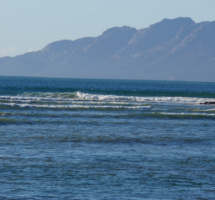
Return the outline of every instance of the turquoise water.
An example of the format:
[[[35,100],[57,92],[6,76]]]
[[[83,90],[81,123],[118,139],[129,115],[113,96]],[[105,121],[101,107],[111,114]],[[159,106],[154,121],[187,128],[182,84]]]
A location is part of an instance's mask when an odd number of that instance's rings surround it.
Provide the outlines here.
[[[215,199],[215,105],[201,105],[204,101],[215,101],[215,83],[173,82],[155,81],[108,80],[62,79],[11,77],[0,77],[0,199],[137,199]]]

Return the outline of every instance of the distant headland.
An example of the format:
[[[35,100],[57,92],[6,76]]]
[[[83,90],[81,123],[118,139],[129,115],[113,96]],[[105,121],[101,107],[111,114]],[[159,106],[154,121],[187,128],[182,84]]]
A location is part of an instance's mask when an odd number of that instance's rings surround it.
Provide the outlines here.
[[[105,78],[128,79],[163,80],[200,81],[215,81],[215,21],[196,23],[191,18],[184,18],[180,17],[175,19],[165,19],[148,27],[139,30],[127,26],[111,28],[103,32],[103,34],[97,37],[91,37],[81,38],[73,41],[69,40],[65,40],[54,42],[45,46],[42,50],[21,55],[14,57],[4,57],[0,58],[0,75],[15,76],[29,76],[52,77],[87,78]]]

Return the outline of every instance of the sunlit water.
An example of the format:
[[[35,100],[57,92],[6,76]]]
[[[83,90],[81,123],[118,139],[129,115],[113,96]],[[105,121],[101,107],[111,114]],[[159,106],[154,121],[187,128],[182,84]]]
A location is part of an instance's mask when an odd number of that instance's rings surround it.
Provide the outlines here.
[[[117,199],[215,199],[215,106],[200,104],[207,101],[215,101],[215,83],[168,82],[156,81],[93,80],[72,79],[25,78],[9,77],[0,77],[0,199]]]

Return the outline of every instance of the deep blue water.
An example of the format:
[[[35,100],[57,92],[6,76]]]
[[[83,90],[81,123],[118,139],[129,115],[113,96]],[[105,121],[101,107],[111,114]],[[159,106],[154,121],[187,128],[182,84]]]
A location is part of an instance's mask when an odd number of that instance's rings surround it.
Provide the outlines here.
[[[176,82],[158,81],[104,80],[75,79],[27,78],[21,77],[0,77],[0,199],[120,199],[215,199],[215,106],[200,104],[207,101],[215,101],[215,83]]]

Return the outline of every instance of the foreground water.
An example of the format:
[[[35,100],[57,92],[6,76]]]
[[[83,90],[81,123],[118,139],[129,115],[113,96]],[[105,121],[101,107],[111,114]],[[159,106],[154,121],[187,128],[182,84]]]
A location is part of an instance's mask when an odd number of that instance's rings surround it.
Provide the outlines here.
[[[158,81],[89,80],[79,79],[18,78],[14,77],[0,77],[0,199],[152,199],[215,199],[215,105],[200,105],[206,101],[215,101],[215,83],[166,82]]]

